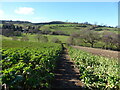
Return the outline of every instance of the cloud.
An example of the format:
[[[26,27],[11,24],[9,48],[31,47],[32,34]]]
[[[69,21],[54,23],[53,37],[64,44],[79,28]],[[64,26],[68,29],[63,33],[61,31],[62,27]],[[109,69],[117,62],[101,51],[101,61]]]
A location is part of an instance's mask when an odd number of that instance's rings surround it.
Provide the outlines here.
[[[15,13],[20,14],[26,15],[30,14],[34,14],[34,9],[29,7],[20,7],[14,11]]]
[[[4,11],[2,10],[0,10],[0,16],[4,15]]]

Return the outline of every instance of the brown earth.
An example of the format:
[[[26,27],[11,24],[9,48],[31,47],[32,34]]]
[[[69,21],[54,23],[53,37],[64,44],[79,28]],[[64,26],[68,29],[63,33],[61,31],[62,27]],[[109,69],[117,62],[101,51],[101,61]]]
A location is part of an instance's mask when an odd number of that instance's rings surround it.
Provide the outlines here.
[[[111,58],[117,58],[117,60],[120,56],[119,57],[120,53],[119,51],[106,50],[102,49],[91,48],[89,47],[75,46],[71,46],[73,47],[84,51],[89,52],[93,54],[106,57]]]
[[[66,49],[65,49],[61,56],[62,57],[58,60],[58,64],[55,72],[55,79],[53,87],[55,89],[62,89],[63,90],[68,89],[72,90],[70,89],[75,90],[77,89],[78,90],[83,90],[84,84],[79,80],[80,74],[79,73],[79,69],[75,67],[75,66],[74,62],[70,60],[70,56],[69,58],[68,53]]]
[[[79,80],[80,75],[79,70],[75,65],[73,61],[71,61],[69,56],[68,53],[67,49],[64,49],[63,54],[62,52],[61,59],[60,57],[57,63],[57,66],[55,72],[55,80],[53,82],[52,89],[55,90],[53,89],[58,90],[63,90],[67,89],[74,90],[88,90],[84,88],[84,84]],[[118,58],[118,55],[120,52],[116,51],[107,50],[92,48],[77,46],[72,46],[72,47],[85,51],[89,52],[93,54],[102,56],[112,58]]]

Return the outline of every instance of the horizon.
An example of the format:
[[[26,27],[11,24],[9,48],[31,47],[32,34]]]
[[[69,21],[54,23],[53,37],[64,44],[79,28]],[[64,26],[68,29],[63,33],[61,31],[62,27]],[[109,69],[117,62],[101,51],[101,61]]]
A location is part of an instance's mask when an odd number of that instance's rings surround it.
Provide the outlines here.
[[[91,24],[103,25],[116,27],[117,25],[118,27],[118,3],[116,2],[18,2],[12,2],[8,3],[6,2],[2,2],[0,5],[0,12],[1,20],[5,20],[20,21],[28,21],[34,23],[39,23],[55,21],[72,22],[76,22],[80,23],[87,22]]]
[[[88,22],[87,23],[92,25],[96,25],[105,26],[103,25],[97,24],[93,24],[86,21],[87,22],[68,22],[60,21],[56,20],[58,21],[54,21],[44,22],[36,22],[39,23],[47,23],[54,22],[58,22],[71,23],[76,23],[80,24],[84,23]],[[18,21],[23,22],[28,22],[33,23],[35,22],[28,21],[16,20],[0,20],[1,21],[10,21],[14,22]],[[108,26],[110,25],[105,25],[106,27],[110,27]],[[116,26],[110,26],[111,27],[118,27]]]

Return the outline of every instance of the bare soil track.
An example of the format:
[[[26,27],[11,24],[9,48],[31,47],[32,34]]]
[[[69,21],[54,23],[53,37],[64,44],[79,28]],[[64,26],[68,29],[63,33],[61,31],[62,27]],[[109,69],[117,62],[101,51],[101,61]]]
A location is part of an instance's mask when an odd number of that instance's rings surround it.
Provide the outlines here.
[[[53,88],[57,90],[58,89],[59,90],[60,89],[64,90],[69,88],[71,90],[71,89],[74,90],[84,90],[83,87],[84,86],[82,82],[79,80],[79,75],[80,77],[79,72],[79,71],[75,66],[73,62],[74,61],[71,61],[68,55],[68,53],[66,49],[65,49],[62,54],[60,60],[59,58],[58,63],[55,73],[55,79],[54,83]]]
[[[106,57],[111,58],[119,58],[120,56],[120,52],[118,51],[107,50],[101,49],[92,48],[88,47],[76,46],[71,46],[73,47],[84,51],[92,53],[92,54]]]

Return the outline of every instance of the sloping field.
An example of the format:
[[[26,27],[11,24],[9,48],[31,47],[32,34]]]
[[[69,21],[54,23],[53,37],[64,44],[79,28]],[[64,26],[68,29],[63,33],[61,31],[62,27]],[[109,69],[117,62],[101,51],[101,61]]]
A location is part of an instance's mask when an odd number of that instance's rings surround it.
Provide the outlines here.
[[[116,51],[106,50],[93,48],[86,47],[78,46],[72,46],[72,47],[80,49],[84,51],[89,52],[93,54],[102,56],[110,58],[119,58],[120,52]]]

